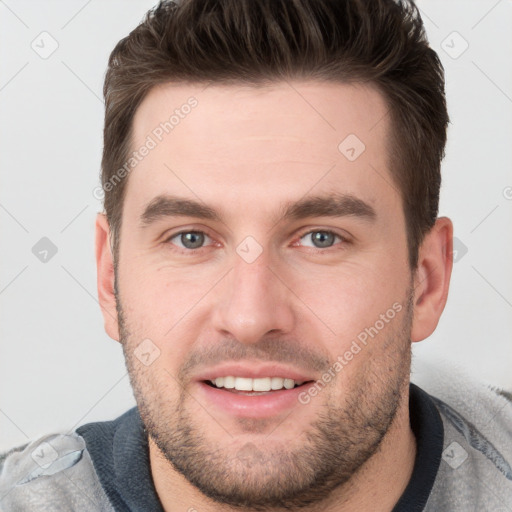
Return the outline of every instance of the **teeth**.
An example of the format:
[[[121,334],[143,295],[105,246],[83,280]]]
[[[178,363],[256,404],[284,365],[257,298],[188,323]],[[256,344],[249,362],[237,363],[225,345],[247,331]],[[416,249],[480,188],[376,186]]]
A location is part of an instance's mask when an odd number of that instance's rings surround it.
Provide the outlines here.
[[[235,380],[235,388],[236,390],[245,391],[252,391],[252,380],[253,379],[249,378],[236,377]]]
[[[228,389],[232,389],[235,388],[235,378],[231,376],[228,376],[223,378],[223,386]]]
[[[270,376],[265,378],[252,379],[248,379],[252,381],[252,390],[255,391],[259,391],[261,392],[266,391],[270,391],[271,389],[271,380]]]
[[[294,380],[290,379],[284,379],[284,383],[283,383],[285,388],[288,389],[289,389],[293,388],[295,384]]]
[[[256,379],[241,377],[227,376],[225,377],[218,377],[210,382],[218,388],[235,389],[241,391],[249,391],[264,392],[273,390],[290,389],[294,388],[296,386],[303,384],[303,381],[294,381],[293,379],[277,377],[273,377],[255,378]]]
[[[283,379],[279,377],[273,377],[271,380],[271,389],[273,390],[277,390],[282,389],[282,388],[284,384],[284,379]]]

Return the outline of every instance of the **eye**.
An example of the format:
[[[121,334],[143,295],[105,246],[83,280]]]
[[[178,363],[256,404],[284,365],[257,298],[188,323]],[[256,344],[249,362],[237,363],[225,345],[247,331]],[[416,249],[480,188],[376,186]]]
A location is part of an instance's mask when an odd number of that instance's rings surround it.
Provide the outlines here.
[[[344,238],[332,231],[326,230],[312,230],[308,232],[301,235],[300,240],[305,239],[310,241],[312,245],[305,245],[307,246],[317,248],[328,248],[332,247],[337,239],[341,241],[346,241]]]
[[[165,241],[172,243],[181,249],[185,249],[192,250],[201,248],[207,239],[211,241],[211,238],[203,232],[199,231],[182,231],[171,236]]]

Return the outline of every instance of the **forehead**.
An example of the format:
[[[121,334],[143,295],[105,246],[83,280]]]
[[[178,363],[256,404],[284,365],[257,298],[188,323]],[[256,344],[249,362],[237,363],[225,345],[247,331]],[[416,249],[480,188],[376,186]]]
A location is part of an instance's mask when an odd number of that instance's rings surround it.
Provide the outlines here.
[[[145,135],[163,130],[163,136],[173,133],[176,143],[192,135],[194,140],[205,144],[200,148],[195,148],[194,154],[208,149],[219,138],[229,136],[233,141],[246,140],[251,136],[256,140],[260,138],[309,139],[321,153],[337,148],[336,142],[345,135],[353,133],[366,142],[371,138],[373,143],[387,131],[388,121],[386,116],[388,109],[382,94],[373,86],[360,83],[349,84],[326,82],[290,82],[274,82],[265,86],[236,85],[164,84],[153,88],[138,108],[133,123],[133,140],[135,144],[142,142]],[[318,144],[320,139],[324,139],[323,147]],[[182,150],[190,149],[188,144]],[[167,143],[172,144],[169,136]]]
[[[166,84],[153,88],[138,108],[133,121],[132,149],[137,152],[145,146],[150,147],[130,172],[126,201],[139,210],[157,195],[168,193],[201,200],[221,210],[233,206],[239,213],[251,207],[263,212],[271,209],[271,205],[299,198],[314,189],[315,193],[335,190],[362,197],[370,203],[396,202],[398,194],[389,173],[388,142],[389,124],[387,103],[376,88],[367,85],[314,82],[279,82],[263,87],[238,85]]]

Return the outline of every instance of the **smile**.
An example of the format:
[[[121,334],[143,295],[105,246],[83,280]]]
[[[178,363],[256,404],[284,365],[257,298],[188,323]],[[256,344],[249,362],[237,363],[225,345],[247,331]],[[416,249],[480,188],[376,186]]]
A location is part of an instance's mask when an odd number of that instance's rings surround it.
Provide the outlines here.
[[[223,388],[228,390],[246,392],[264,392],[275,391],[283,389],[292,389],[303,384],[303,381],[296,381],[290,378],[274,377],[252,378],[242,377],[226,376],[224,377],[218,377],[209,381],[213,385],[218,388]]]

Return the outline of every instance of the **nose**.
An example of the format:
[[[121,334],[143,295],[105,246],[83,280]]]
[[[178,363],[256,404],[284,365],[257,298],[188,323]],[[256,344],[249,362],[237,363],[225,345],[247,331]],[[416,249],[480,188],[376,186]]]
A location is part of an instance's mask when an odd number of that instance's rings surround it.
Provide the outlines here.
[[[216,298],[216,304],[213,316],[213,327],[224,336],[228,335],[233,337],[241,343],[250,344],[256,343],[269,334],[278,335],[292,332],[295,320],[292,301],[293,295],[284,283],[274,268],[269,267],[267,259],[262,255],[254,263],[248,263],[241,258],[237,258],[233,268],[222,282]]]

